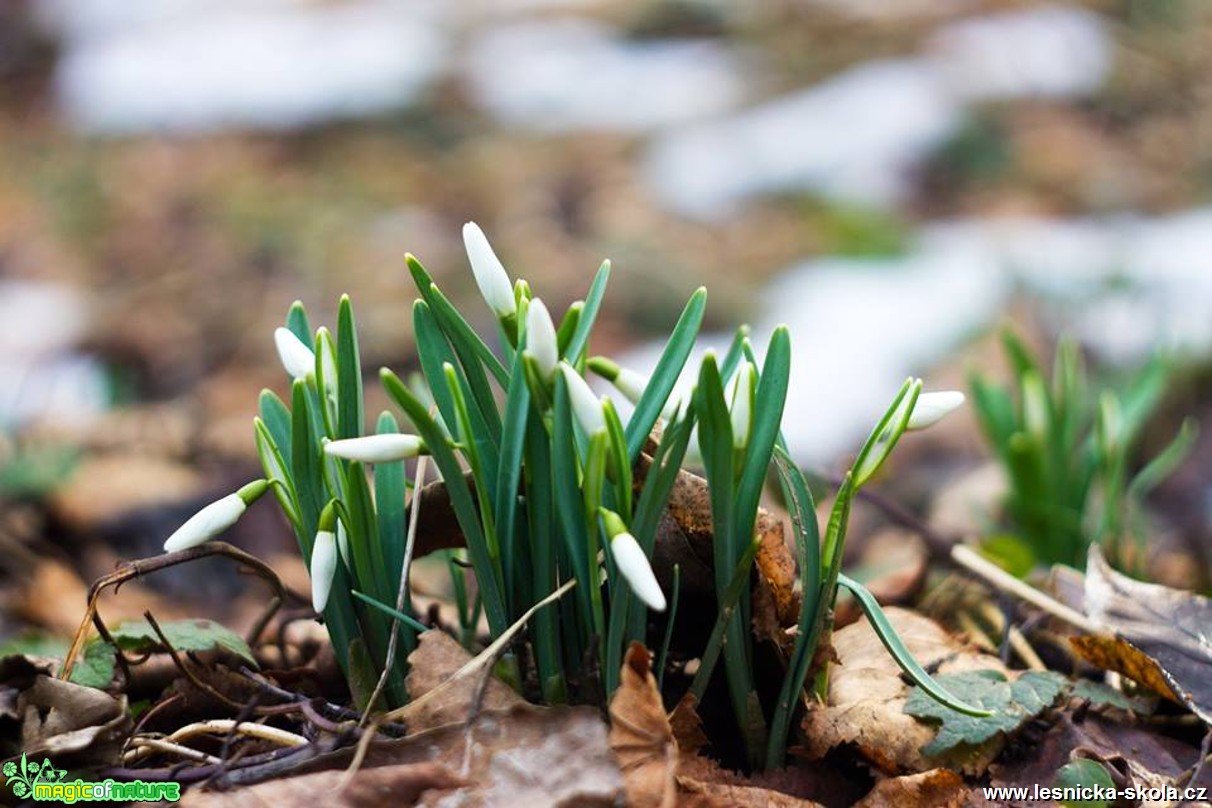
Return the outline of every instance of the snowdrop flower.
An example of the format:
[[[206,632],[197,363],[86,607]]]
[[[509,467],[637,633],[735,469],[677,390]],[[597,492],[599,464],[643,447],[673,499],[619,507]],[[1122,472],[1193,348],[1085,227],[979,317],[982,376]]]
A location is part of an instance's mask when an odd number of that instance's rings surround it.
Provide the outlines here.
[[[557,336],[552,320],[544,303],[540,299],[536,298],[530,301],[526,319],[526,347],[523,353],[534,360],[544,382],[549,382],[553,377],[559,362]]]
[[[919,394],[907,424],[907,430],[920,430],[931,426],[964,403],[965,395],[958,391],[941,391],[937,392]]]
[[[331,456],[368,463],[386,463],[414,457],[428,452],[422,437],[394,432],[374,435],[326,442],[324,446],[325,453]]]
[[[205,506],[191,517],[174,532],[164,543],[164,552],[176,552],[200,545],[231,527],[240,517],[250,504],[256,501],[268,488],[268,482],[262,479],[247,484],[235,492]]]
[[[504,267],[496,255],[480,227],[472,221],[464,224],[463,235],[465,246],[477,285],[483,297],[493,311],[501,318],[516,314],[516,303],[513,286]]]
[[[288,374],[294,379],[303,379],[309,374],[314,373],[315,365],[315,356],[312,350],[290,330],[284,327],[278,327],[274,333],[274,341],[281,361]]]
[[[756,383],[756,369],[750,361],[744,361],[733,378],[730,408],[730,417],[733,436],[733,444],[736,449],[743,449],[747,444],[751,428],[753,402]]]
[[[600,512],[610,541],[610,552],[618,571],[630,586],[633,591],[649,608],[663,612],[666,607],[666,599],[660,588],[647,557],[635,538],[626,528],[619,516],[613,512],[603,508]]]
[[[587,435],[591,436],[606,432],[607,428],[603,414],[603,404],[595,395],[584,379],[566,362],[560,362],[559,369],[565,378],[574,415]]]
[[[310,574],[312,585],[312,604],[315,612],[322,613],[330,596],[338,561],[338,550],[334,531],[321,529],[317,532],[313,546],[310,567]]]

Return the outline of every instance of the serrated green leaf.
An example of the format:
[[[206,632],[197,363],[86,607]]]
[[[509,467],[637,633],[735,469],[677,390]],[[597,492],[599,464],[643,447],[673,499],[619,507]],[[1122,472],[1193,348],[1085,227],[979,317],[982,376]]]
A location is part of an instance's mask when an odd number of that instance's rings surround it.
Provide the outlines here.
[[[1053,672],[1028,671],[1011,684],[1001,672],[991,669],[939,675],[934,680],[968,704],[990,711],[990,715],[982,717],[966,715],[952,710],[917,688],[912,691],[904,707],[905,713],[924,720],[942,723],[935,739],[921,749],[926,757],[934,757],[962,746],[980,746],[1001,733],[1011,734],[1052,704],[1068,685],[1066,678]]]
[[[168,643],[179,652],[201,652],[223,649],[235,654],[252,665],[257,665],[251,649],[241,637],[221,624],[207,619],[187,619],[159,623],[160,629]],[[139,653],[166,650],[148,620],[136,620],[122,623],[111,629],[111,635],[121,650]]]

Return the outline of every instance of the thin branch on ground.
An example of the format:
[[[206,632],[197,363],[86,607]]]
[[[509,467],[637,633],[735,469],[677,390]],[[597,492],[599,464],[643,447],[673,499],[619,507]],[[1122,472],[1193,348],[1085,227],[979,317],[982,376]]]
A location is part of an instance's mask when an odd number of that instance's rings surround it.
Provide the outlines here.
[[[212,555],[226,556],[250,569],[269,584],[275,593],[263,613],[254,624],[248,638],[249,647],[255,647],[269,621],[286,599],[286,590],[275,572],[262,560],[226,542],[211,541],[197,547],[123,563],[117,570],[102,577],[93,583],[89,590],[85,616],[75,634],[60,671],[59,678],[67,680],[89,637],[89,625],[95,626],[102,639],[117,647],[98,611],[99,598],[104,590],[112,587],[116,592],[123,583],[181,564]],[[125,659],[120,653],[117,658],[127,674]]]
[[[1087,633],[1094,634],[1103,633],[1099,626],[1086,616],[1037,589],[1032,587],[981,556],[969,547],[961,544],[951,548],[951,556],[954,561],[966,569],[982,578],[995,587],[1036,606],[1055,617]]]

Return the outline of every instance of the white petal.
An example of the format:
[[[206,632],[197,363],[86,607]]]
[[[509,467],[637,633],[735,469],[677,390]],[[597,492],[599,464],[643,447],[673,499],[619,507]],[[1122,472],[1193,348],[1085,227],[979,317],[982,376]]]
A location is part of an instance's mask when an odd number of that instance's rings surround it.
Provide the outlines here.
[[[164,552],[174,552],[200,545],[232,526],[246,510],[246,504],[238,494],[232,493],[202,508],[176,530],[164,543]]]
[[[275,344],[281,361],[288,374],[295,379],[301,379],[314,372],[315,366],[315,357],[313,351],[306,345],[291,331],[284,327],[278,327],[274,333]]]
[[[585,433],[591,435],[607,431],[601,401],[596,397],[586,381],[566,362],[559,365],[566,381],[573,412]]]
[[[536,298],[530,301],[526,319],[526,344],[525,355],[532,357],[536,363],[544,381],[549,381],[553,376],[559,361],[557,335],[550,315],[544,303],[540,299]]]
[[[319,531],[316,535],[312,553],[310,571],[312,586],[313,608],[318,614],[324,610],[330,594],[337,566],[338,552],[334,533],[327,531]]]
[[[965,395],[958,391],[941,391],[929,393],[921,393],[917,399],[907,425],[907,430],[918,430],[926,428],[938,422],[949,413],[964,403]]]
[[[463,235],[465,246],[477,285],[483,297],[493,311],[500,317],[516,313],[516,303],[512,284],[505,269],[493,250],[480,227],[473,222],[464,224]]]
[[[657,611],[664,611],[666,607],[666,600],[655,577],[648,559],[632,534],[625,532],[615,536],[610,543],[611,553],[619,572],[627,581],[635,593],[648,607]]]
[[[332,456],[369,463],[385,463],[415,457],[425,451],[424,441],[419,436],[404,434],[388,433],[327,442],[324,446],[324,451]]]

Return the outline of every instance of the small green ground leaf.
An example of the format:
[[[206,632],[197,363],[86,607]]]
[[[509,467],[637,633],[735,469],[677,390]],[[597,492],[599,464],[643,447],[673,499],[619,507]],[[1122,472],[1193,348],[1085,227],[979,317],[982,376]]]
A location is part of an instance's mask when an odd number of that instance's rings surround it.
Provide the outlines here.
[[[1069,680],[1059,673],[1048,671],[1028,671],[1017,678],[1011,685],[1011,696],[1014,707],[1027,713],[1027,717],[1033,717],[1054,704],[1056,700],[1069,686]]]
[[[936,681],[950,692],[965,702],[991,711],[991,715],[984,717],[968,716],[949,709],[916,687],[911,693],[904,708],[906,713],[920,719],[941,723],[936,739],[921,749],[924,755],[931,757],[947,752],[960,745],[979,746],[1001,733],[1012,733],[1052,704],[1068,684],[1063,676],[1050,672],[1026,672],[1011,684],[999,671],[981,670],[936,676]]]
[[[85,645],[83,654],[72,669],[70,681],[83,686],[101,689],[108,687],[112,683],[116,662],[116,654],[113,646],[99,638],[94,638]],[[62,660],[68,651],[69,642],[65,639],[41,633],[27,633],[14,638],[0,645],[0,660],[12,656],[50,657]]]
[[[1092,759],[1076,759],[1059,769],[1053,784],[1053,788],[1063,788],[1096,787],[1102,790],[1113,790],[1117,787],[1110,774],[1103,765]],[[1078,800],[1074,799],[1060,799],[1059,804],[1068,808],[1106,808],[1110,803],[1105,799]]]
[[[82,658],[72,669],[69,681],[83,686],[101,689],[109,687],[113,680],[116,664],[116,650],[113,645],[99,638],[95,638],[86,644]]]
[[[256,664],[251,650],[243,639],[222,624],[206,619],[189,619],[159,623],[160,629],[173,648],[181,652],[201,652],[224,649],[239,656],[251,664]],[[121,649],[134,652],[145,652],[164,649],[159,638],[149,622],[145,620],[123,622],[110,632]]]

